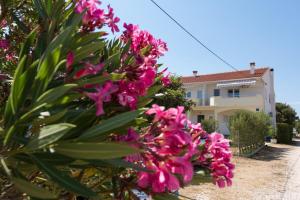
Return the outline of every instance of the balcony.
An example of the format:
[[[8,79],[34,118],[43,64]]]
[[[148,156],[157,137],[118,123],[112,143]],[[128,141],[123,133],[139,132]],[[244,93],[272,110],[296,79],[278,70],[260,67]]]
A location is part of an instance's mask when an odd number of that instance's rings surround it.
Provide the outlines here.
[[[194,98],[190,99],[197,105],[195,105],[196,107],[203,106],[210,106],[210,99],[205,99]]]
[[[254,96],[249,96],[231,97],[224,97],[220,96],[216,97],[211,97],[210,100],[210,106],[223,107],[236,107],[255,106],[263,106],[264,102],[263,96],[261,95],[252,95]]]

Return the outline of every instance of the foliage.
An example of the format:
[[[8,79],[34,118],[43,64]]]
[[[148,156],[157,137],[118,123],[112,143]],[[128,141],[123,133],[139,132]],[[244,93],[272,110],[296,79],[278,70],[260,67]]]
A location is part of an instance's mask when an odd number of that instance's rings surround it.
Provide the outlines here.
[[[183,84],[180,79],[180,77],[172,76],[170,76],[170,84],[169,84],[165,87],[161,88],[158,93],[159,95],[154,98],[154,103],[165,106],[167,108],[180,106],[184,106],[184,107],[186,111],[190,110],[194,103],[192,100],[189,100],[185,98],[185,89],[181,86],[183,86]]]
[[[1,1],[1,7],[5,12],[1,14],[1,20],[15,20],[17,29],[9,27],[7,34],[15,34],[18,30],[25,39],[16,40],[16,59],[17,67],[14,71],[14,75],[8,98],[1,113],[0,132],[1,149],[0,154],[0,173],[4,180],[8,180],[21,192],[36,199],[75,199],[80,196],[96,199],[136,199],[133,188],[151,195],[159,193],[156,197],[170,197],[169,193],[190,182],[194,175],[193,164],[197,164],[208,171],[214,181],[219,187],[230,186],[234,167],[230,159],[229,143],[221,134],[215,133],[208,135],[199,124],[193,124],[187,120],[183,107],[165,109],[155,104],[149,107],[154,95],[169,82],[157,62],[167,49],[166,43],[147,32],[132,24],[124,24],[124,30],[120,37],[111,40],[106,36],[111,33],[101,31],[106,25],[113,33],[119,31],[117,24],[119,20],[114,14],[113,10],[109,5],[107,11],[99,7],[100,2],[82,0],[74,1],[35,0],[31,1],[22,1],[25,11],[6,1]],[[27,20],[30,26],[26,26]],[[9,18],[16,13],[15,17]]]
[[[295,124],[295,127],[298,134],[300,133],[300,120],[297,120]]]
[[[25,38],[29,31],[33,29],[33,25],[38,21],[38,15],[32,9],[32,1],[26,0],[0,0],[1,11],[0,18],[0,64],[1,68],[0,69],[0,73],[7,73],[12,75],[16,67],[17,59],[17,54],[20,50],[20,44]]]
[[[298,119],[296,111],[289,105],[284,103],[276,103],[276,119],[277,123],[285,123],[289,124],[293,126],[295,125],[295,121]]]
[[[279,143],[290,144],[292,142],[293,132],[293,128],[290,124],[284,123],[277,123],[277,142]]]
[[[270,128],[270,120],[269,116],[262,112],[255,112],[247,111],[241,110],[243,111],[238,111],[233,115],[230,118],[229,125],[231,133],[232,140],[235,145],[239,144],[241,146],[248,146],[254,144],[263,144],[265,136],[267,136],[269,132]]]
[[[211,133],[215,132],[218,128],[218,122],[216,120],[212,119],[206,119],[202,121],[201,124],[203,128],[206,132]]]

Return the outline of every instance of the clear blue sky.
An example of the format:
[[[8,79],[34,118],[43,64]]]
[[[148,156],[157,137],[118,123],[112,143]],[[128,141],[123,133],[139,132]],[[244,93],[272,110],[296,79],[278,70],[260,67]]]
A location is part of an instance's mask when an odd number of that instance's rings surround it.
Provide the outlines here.
[[[253,0],[249,1],[233,0],[188,0],[184,1],[174,0],[155,0],[159,4],[203,42],[226,60],[239,69],[243,69],[248,68],[249,62],[255,61],[257,66],[268,66],[275,69],[275,77],[276,101],[285,102],[291,104],[296,110],[300,114],[300,7],[300,0]],[[169,51],[160,61],[172,72],[181,75],[191,75],[193,70],[198,70],[201,74],[228,71],[232,70],[223,63],[218,60],[206,50],[200,46],[185,33],[155,6],[148,0],[102,0],[105,2],[109,2],[114,9],[116,14],[121,18],[122,22],[126,22],[140,25],[141,28],[149,31],[156,37],[161,38],[168,43]]]

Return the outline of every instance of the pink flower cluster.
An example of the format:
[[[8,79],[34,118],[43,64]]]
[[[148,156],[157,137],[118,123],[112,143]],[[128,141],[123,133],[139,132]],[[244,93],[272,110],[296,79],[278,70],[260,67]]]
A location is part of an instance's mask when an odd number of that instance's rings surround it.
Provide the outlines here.
[[[222,188],[226,186],[231,186],[232,184],[233,172],[234,166],[231,162],[231,159],[232,155],[230,151],[229,141],[226,138],[225,140],[223,134],[213,133],[209,135],[208,136],[204,145],[205,147],[200,156],[199,159],[200,164],[207,166],[211,170],[211,174],[214,180],[215,184]]]
[[[104,113],[103,108],[103,102],[109,102],[112,100],[118,101],[118,103],[131,109],[136,109],[138,98],[146,95],[148,90],[154,83],[157,77],[162,77],[161,80],[164,85],[168,85],[170,82],[168,75],[162,78],[163,72],[158,72],[157,59],[167,50],[166,43],[156,39],[148,32],[140,30],[137,26],[124,24],[126,29],[120,38],[125,42],[132,41],[129,52],[122,57],[122,63],[120,68],[116,70],[116,73],[125,73],[125,78],[119,81],[112,83],[113,90],[100,90],[101,86],[96,86],[96,93],[86,95],[95,102],[97,109],[97,115],[100,115]],[[75,73],[73,79],[78,79],[90,75],[100,74],[104,66],[102,63],[95,65],[90,63],[84,62],[82,68]],[[75,56],[71,51],[67,56],[66,68],[69,74],[72,70],[72,66]],[[128,65],[124,64],[125,60],[128,56],[133,56],[135,60],[134,64]],[[104,92],[108,92],[111,97],[102,102],[99,102],[104,98],[96,98],[96,95],[103,96],[108,96]],[[78,2],[78,7],[84,7],[83,5],[87,4],[87,1],[80,1],[80,5]],[[142,51],[145,47],[149,48],[149,53],[143,55]],[[110,14],[108,15],[113,15],[110,7]],[[93,2],[90,0],[88,6]]]
[[[157,59],[164,54],[167,50],[166,43],[159,39],[155,39],[148,31],[140,30],[138,26],[124,23],[125,30],[120,38],[126,43],[131,40],[130,50],[128,54],[124,56],[123,61],[128,57],[126,56],[132,55],[136,58],[136,62],[130,66],[123,66],[121,71],[127,73],[127,78],[119,82],[119,91],[118,98],[121,105],[130,107],[131,109],[135,109],[137,103],[138,97],[146,95],[148,89],[152,86],[155,81],[155,78],[159,76],[157,64]],[[162,78],[162,82],[166,85],[170,83],[167,76]],[[149,52],[144,53],[143,50],[145,48],[149,48]]]
[[[144,130],[142,130],[143,134],[138,134],[131,129],[126,136],[120,136],[118,140],[128,142],[136,147],[141,148],[144,153],[128,156],[126,160],[140,165],[153,172],[138,172],[138,186],[143,189],[152,188],[153,193],[159,193],[169,191],[176,191],[181,186],[191,181],[194,173],[193,166],[193,161],[200,159],[200,155],[202,156],[203,152],[199,150],[200,140],[206,137],[206,143],[211,145],[206,146],[204,151],[209,153],[213,162],[204,161],[210,163],[209,168],[212,172],[213,176],[219,184],[221,177],[225,177],[231,181],[233,165],[229,162],[231,154],[224,154],[227,149],[227,143],[223,140],[216,140],[222,135],[216,133],[210,136],[201,128],[200,124],[192,124],[187,120],[186,116],[183,112],[183,107],[173,108],[166,110],[158,105],[154,105],[145,113],[148,115],[154,115],[152,125]],[[229,171],[220,170],[226,160],[226,166],[232,166]]]
[[[116,25],[120,20],[119,18],[114,16],[114,12],[112,8],[108,5],[108,13],[105,13],[104,10],[99,8],[100,4],[101,6],[101,1],[99,0],[78,0],[75,6],[75,12],[77,13],[81,13],[85,11],[86,9],[86,12],[83,17],[83,30],[87,32],[93,31],[97,28],[101,28],[103,25],[107,25],[111,30],[114,34],[115,30],[117,33],[119,30],[118,26]]]

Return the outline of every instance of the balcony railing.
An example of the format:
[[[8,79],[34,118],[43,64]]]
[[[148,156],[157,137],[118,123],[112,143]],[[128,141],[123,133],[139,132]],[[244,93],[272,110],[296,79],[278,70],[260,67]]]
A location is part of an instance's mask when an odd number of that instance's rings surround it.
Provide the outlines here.
[[[195,102],[196,106],[196,107],[205,106],[220,106],[224,107],[231,106],[249,106],[253,105],[257,106],[259,105],[263,105],[264,100],[262,95],[242,95],[244,96],[234,97],[215,96],[205,99],[193,98],[192,100]]]
[[[235,97],[224,97],[220,96],[216,97],[211,97],[210,100],[210,106],[230,107],[241,106],[262,106],[264,102],[263,96],[261,95],[243,95],[245,96]]]

